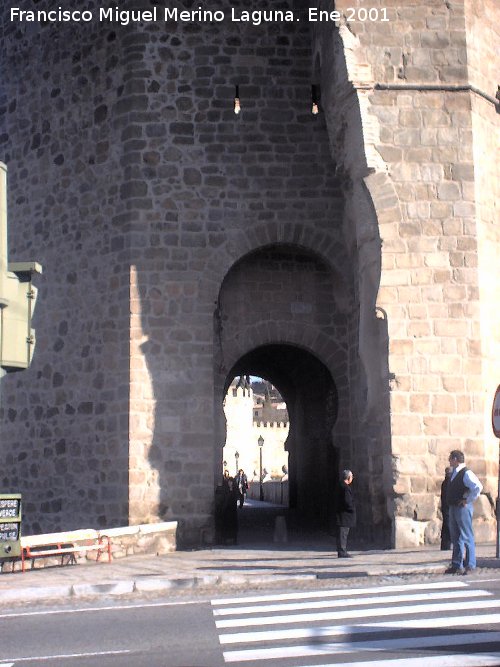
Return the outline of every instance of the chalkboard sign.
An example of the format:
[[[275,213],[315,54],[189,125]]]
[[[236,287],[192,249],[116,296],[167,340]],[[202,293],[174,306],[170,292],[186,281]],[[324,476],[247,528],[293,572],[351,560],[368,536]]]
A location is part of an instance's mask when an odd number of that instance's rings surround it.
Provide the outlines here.
[[[20,513],[20,506],[21,500],[17,498],[0,498],[0,519],[5,518],[11,518],[18,517]]]
[[[0,541],[15,541],[19,539],[19,533],[20,523],[0,523]]]
[[[0,559],[7,558],[19,557],[21,553],[20,538],[21,540],[21,528],[22,496],[18,493],[9,493],[7,494],[0,494]]]

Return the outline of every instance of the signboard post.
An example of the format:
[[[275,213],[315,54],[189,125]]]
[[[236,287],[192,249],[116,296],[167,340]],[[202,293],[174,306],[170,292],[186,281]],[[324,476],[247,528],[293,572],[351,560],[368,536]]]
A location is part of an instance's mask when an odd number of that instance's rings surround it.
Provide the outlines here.
[[[495,437],[500,438],[500,384],[496,391],[493,403],[492,412],[492,426]],[[497,532],[496,545],[496,557],[500,558],[500,446],[499,449],[499,461],[498,484],[496,507]]]
[[[21,554],[21,547],[20,543],[21,537],[21,494],[0,494],[0,559],[5,558],[19,557]]]

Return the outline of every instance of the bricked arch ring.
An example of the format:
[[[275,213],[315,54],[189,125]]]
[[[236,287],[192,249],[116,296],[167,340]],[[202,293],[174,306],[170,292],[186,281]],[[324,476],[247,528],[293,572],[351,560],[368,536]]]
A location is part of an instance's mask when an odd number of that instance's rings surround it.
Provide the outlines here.
[[[217,299],[222,285],[226,277],[234,266],[248,255],[271,246],[289,246],[314,255],[327,266],[334,276],[338,294],[346,293],[348,282],[343,278],[351,273],[351,268],[340,238],[335,238],[335,234],[322,231],[313,231],[304,224],[297,222],[291,222],[284,224],[273,224],[265,223],[248,226],[245,230],[236,230],[229,234],[225,247],[220,249],[209,257],[202,271],[203,280],[199,291],[214,303]]]
[[[330,374],[335,385],[337,393],[337,417],[334,427],[334,432],[344,432],[347,428],[346,416],[349,412],[349,390],[347,368],[347,351],[331,339],[311,327],[303,327],[300,332],[289,331],[285,339],[271,328],[268,323],[257,323],[252,329],[247,329],[238,341],[237,345],[233,345],[231,356],[225,359],[225,368],[216,371],[215,385],[216,393],[219,394],[221,403],[225,392],[227,381],[232,369],[237,365],[238,361],[251,352],[270,345],[294,347],[310,354],[322,364]],[[219,357],[216,361],[216,368],[218,367]]]

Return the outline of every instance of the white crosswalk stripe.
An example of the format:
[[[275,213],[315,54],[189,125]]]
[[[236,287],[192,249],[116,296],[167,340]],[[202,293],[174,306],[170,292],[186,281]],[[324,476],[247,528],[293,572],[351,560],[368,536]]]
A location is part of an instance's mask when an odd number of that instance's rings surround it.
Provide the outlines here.
[[[293,614],[278,616],[255,617],[244,619],[232,619],[220,621],[216,621],[216,628],[223,628],[261,625],[269,625],[289,623],[295,623],[330,620],[353,619],[359,618],[361,613],[359,609],[334,612],[325,612],[310,614]],[[456,611],[457,606],[455,602],[431,604],[423,604],[399,607],[397,613],[401,615]],[[381,616],[390,616],[396,613],[393,607],[382,607],[381,609],[368,609],[370,617]],[[462,601],[459,609],[473,611],[477,609],[479,602],[475,601]],[[480,605],[481,609],[492,608],[500,608],[499,602],[495,600],[483,600]],[[383,604],[383,600],[379,599],[379,604]]]
[[[252,606],[237,609],[240,614],[248,615],[257,612],[261,613],[266,612],[286,611],[297,610],[326,608],[331,607],[339,602],[334,603],[330,600],[322,600],[324,601],[305,602]],[[385,605],[394,603],[424,601],[449,599],[449,591],[440,591],[442,592],[424,593],[406,595],[384,596],[385,597],[375,596],[367,597],[362,600],[362,605],[383,604]],[[214,616],[223,616],[234,615],[236,610],[234,607],[218,610],[214,610]],[[342,599],[342,607],[359,606],[361,601],[358,599]],[[463,591],[460,597],[478,597],[477,593],[473,591]],[[489,593],[484,592],[483,595],[489,595]]]
[[[225,662],[269,666],[275,661],[284,667],[309,667],[303,660],[314,659],[310,667],[326,667],[347,663],[351,667],[455,667],[491,667],[500,665],[500,601],[487,591],[475,589],[460,580],[454,581],[298,593],[276,594],[212,600],[214,618]],[[322,658],[332,661],[320,665],[317,660]],[[342,662],[341,656],[345,656],[348,662]]]
[[[331,590],[320,590],[307,592],[285,593],[254,596],[247,596],[243,602],[241,596],[236,598],[222,598],[212,600],[212,606],[239,605],[260,602],[269,602],[307,599],[309,600],[317,598],[325,599],[334,597],[339,598],[345,598],[346,594],[346,589],[339,588]],[[418,591],[441,589],[446,588],[446,590],[459,589],[467,589],[467,583],[462,580],[451,580],[445,588],[442,583],[438,582],[397,585],[391,584],[392,585],[376,586],[363,588],[349,589],[349,596],[372,594]]]
[[[320,626],[315,626],[315,636],[325,637],[348,634],[384,633],[390,630],[407,629],[425,629],[429,627],[429,619],[417,619],[394,621],[388,621],[380,623],[367,623],[358,625]],[[305,628],[295,629],[263,631],[219,635],[220,644],[249,643],[268,641],[307,638],[311,636],[311,631]],[[494,614],[474,616],[470,617],[458,616],[432,620],[432,628],[446,628],[460,626],[469,626],[489,624],[500,624],[500,613]]]
[[[477,644],[484,642],[500,642],[500,632],[494,633],[474,633],[469,635],[455,634],[441,635],[437,637],[414,637],[390,640],[379,640],[359,641],[354,645],[357,651],[403,650],[445,646]],[[317,645],[297,645],[284,647],[235,650],[224,655],[227,662],[245,661],[258,659],[263,660],[292,657],[314,656],[326,654],[330,655],[351,652],[353,646],[352,642],[339,642]]]
[[[382,659],[377,661],[349,662],[347,667],[499,667],[499,654],[481,654],[462,654],[455,656],[448,656],[442,655],[411,658]],[[339,667],[339,662],[325,664],[303,665],[300,667]]]

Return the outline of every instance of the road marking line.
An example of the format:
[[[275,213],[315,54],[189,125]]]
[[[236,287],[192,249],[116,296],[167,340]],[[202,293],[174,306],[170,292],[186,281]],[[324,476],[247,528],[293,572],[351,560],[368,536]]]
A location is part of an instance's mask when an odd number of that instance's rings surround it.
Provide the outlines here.
[[[193,601],[168,602],[156,603],[140,603],[116,606],[96,607],[73,609],[44,610],[29,612],[15,612],[0,614],[0,619],[9,618],[24,617],[46,615],[73,614],[104,611],[117,611],[159,607],[179,606],[191,604],[200,604],[200,601]],[[0,667],[4,666],[0,662]]]
[[[354,662],[348,663],[348,667],[422,667],[423,663],[427,667],[497,667],[500,663],[500,653],[489,654],[483,653],[477,654],[457,654],[449,656],[441,655],[412,658],[402,658],[372,661]],[[338,667],[338,662],[321,665],[317,664],[303,667]]]
[[[64,654],[44,656],[37,656],[9,658],[15,662],[10,663],[12,666],[19,662],[26,662],[48,660],[55,660],[73,658],[92,657],[96,657],[114,655],[120,655],[132,653],[132,650],[117,650],[113,651],[91,652],[68,654]],[[2,664],[0,664],[0,667],[9,667]]]
[[[329,597],[342,597],[356,595],[397,592],[416,590],[420,591],[441,588],[448,590],[454,588],[463,588],[468,586],[467,582],[463,581],[450,581],[446,582],[438,582],[422,584],[391,585],[367,588],[323,590],[316,591],[266,595],[262,595],[242,598],[221,598],[210,601],[212,605],[246,604],[260,602],[282,601],[287,600]]]
[[[322,601],[248,606],[244,608],[238,607],[233,607],[213,610],[213,616],[221,616],[239,614],[243,614],[247,615],[255,613],[298,610],[303,609],[312,609],[327,608],[339,604],[339,601],[325,600],[320,600]],[[367,597],[360,599],[343,598],[341,602],[342,608],[358,605],[389,604],[401,602],[422,601],[429,600],[450,599],[450,591],[442,591],[444,592],[422,593],[418,593],[406,595],[378,596]],[[452,596],[458,601],[463,598],[492,596],[492,593],[485,591],[463,590],[457,593],[455,591]]]
[[[308,628],[293,628],[282,630],[262,631],[220,634],[219,639],[221,644],[254,643],[268,641],[299,639],[314,637],[314,638],[332,636],[387,632],[389,630],[426,629],[447,628],[458,625],[462,627],[467,626],[500,623],[500,613],[498,614],[489,614],[470,617],[457,616],[453,617],[425,619],[414,619],[403,621],[386,621],[372,624],[368,623],[356,625],[322,626],[312,626]]]
[[[468,635],[460,634],[455,634],[427,637],[417,637],[371,641],[320,644],[315,646],[310,645],[249,649],[238,650],[223,653],[226,662],[291,658],[310,656],[319,656],[327,654],[350,654],[362,651],[374,652],[379,651],[387,651],[444,647],[454,646],[496,642],[500,640],[500,632],[480,632]]]
[[[286,624],[330,620],[373,618],[378,616],[405,615],[416,613],[431,613],[457,610],[457,602],[424,605],[412,605],[408,606],[360,610],[358,609],[343,611],[302,614],[291,614],[280,616],[270,616],[254,617],[246,619],[240,618],[215,621],[216,628],[227,628],[268,625]],[[495,608],[500,608],[500,600],[482,600],[481,605],[481,610]],[[478,601],[462,601],[460,605],[460,610],[472,609],[477,610]]]

